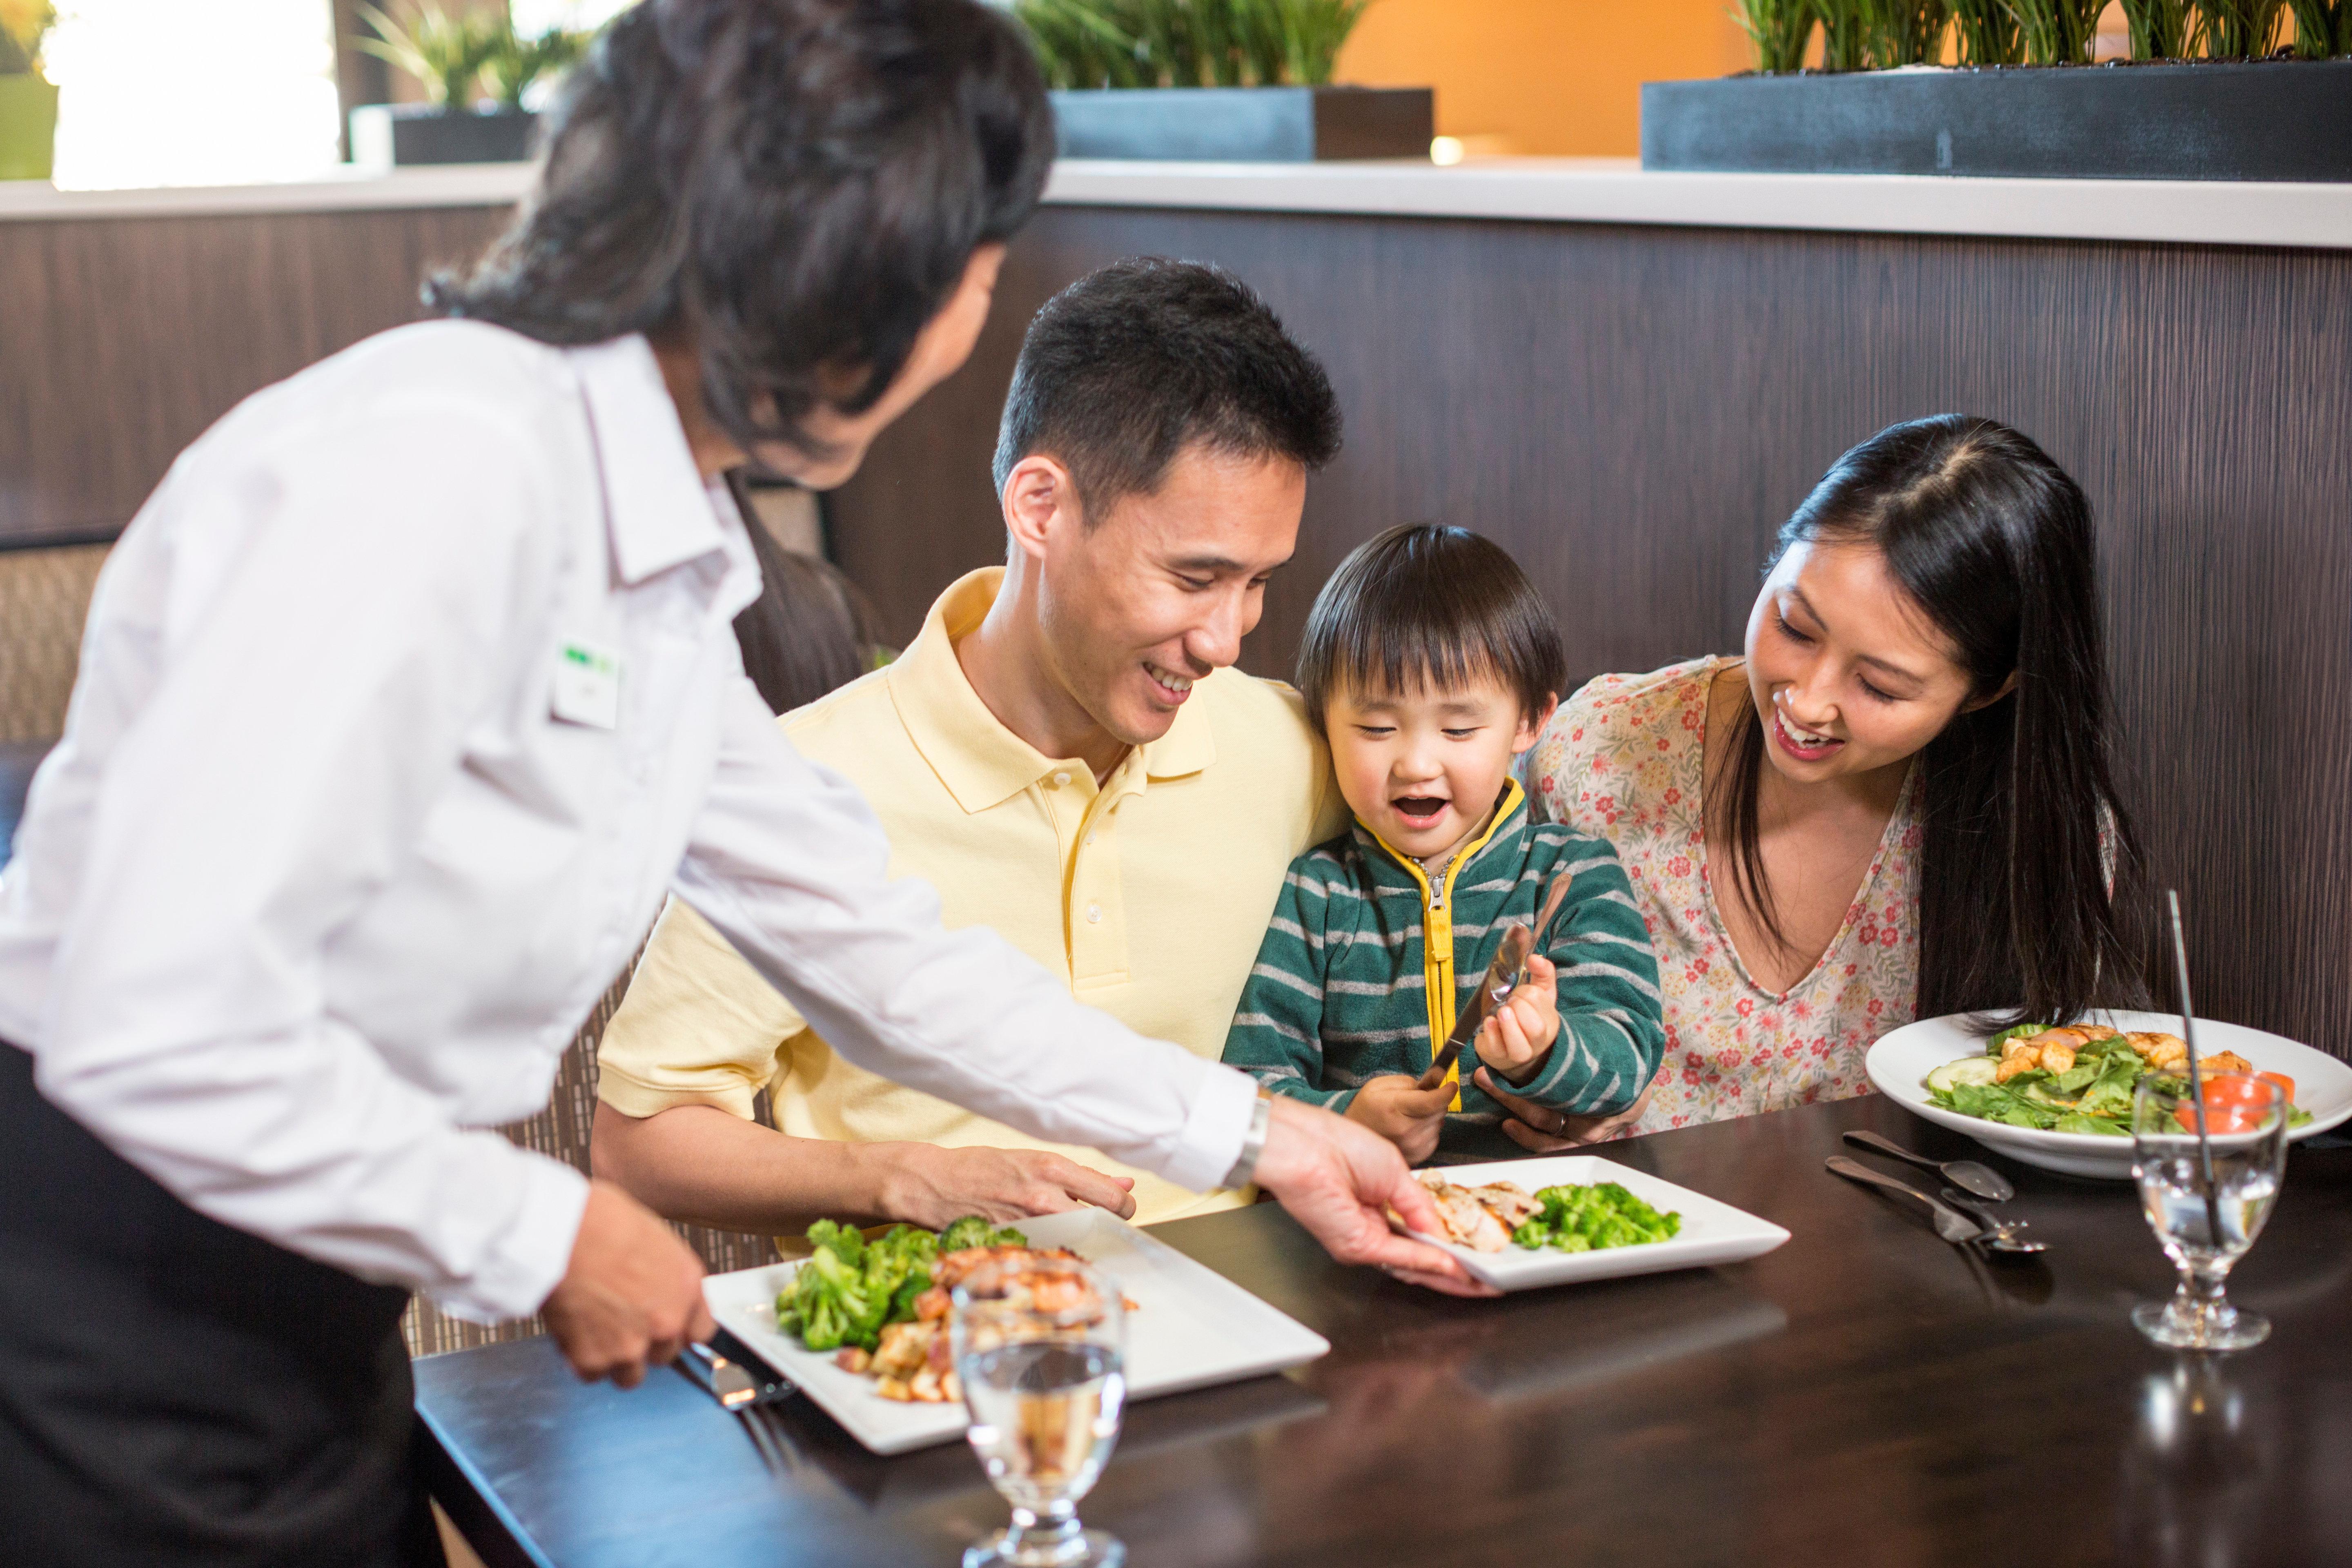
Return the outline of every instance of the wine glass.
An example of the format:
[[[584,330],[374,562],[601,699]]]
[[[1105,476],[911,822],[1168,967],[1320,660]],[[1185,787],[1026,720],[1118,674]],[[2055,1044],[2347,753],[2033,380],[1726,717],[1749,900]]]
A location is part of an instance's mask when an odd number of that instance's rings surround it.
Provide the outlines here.
[[[2210,1351],[2240,1350],[2262,1342],[2272,1330],[2267,1319],[2232,1306],[2223,1298],[2226,1276],[2260,1234],[2282,1184],[2290,1107],[2280,1085],[2249,1073],[2205,1075],[2201,1106],[2190,1097],[2186,1078],[2150,1076],[2140,1080],[2134,1100],[2135,1172],[2146,1217],[2181,1275],[2177,1293],[2166,1303],[2144,1303],[2133,1309],[2133,1321],[2146,1337],[2169,1348]]]
[[[968,1549],[963,1568],[1115,1568],[1126,1560],[1125,1547],[1116,1537],[1080,1526],[1076,1505],[1093,1488],[1118,1439],[1124,1403],[1122,1296],[1115,1283],[1076,1258],[1030,1257],[981,1266],[953,1289],[952,1341],[955,1363],[971,1418],[967,1436],[992,1482],[1012,1506],[1012,1527]]]

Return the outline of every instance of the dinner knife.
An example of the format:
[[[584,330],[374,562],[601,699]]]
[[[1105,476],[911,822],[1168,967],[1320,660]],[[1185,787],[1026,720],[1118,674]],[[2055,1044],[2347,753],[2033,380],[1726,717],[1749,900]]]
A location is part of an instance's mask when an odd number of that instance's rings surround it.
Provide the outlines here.
[[[1418,1082],[1418,1088],[1426,1091],[1439,1086],[1476,1032],[1526,979],[1533,946],[1533,934],[1526,925],[1515,923],[1505,931],[1495,955],[1468,1005],[1461,1011],[1449,1036],[1430,1067]]]
[[[774,1403],[797,1392],[793,1384],[775,1376],[765,1365],[740,1350],[740,1342],[721,1328],[709,1342],[689,1342],[675,1363],[680,1373],[706,1391],[725,1408],[732,1412],[751,1405]],[[724,1352],[736,1352],[740,1360]]]

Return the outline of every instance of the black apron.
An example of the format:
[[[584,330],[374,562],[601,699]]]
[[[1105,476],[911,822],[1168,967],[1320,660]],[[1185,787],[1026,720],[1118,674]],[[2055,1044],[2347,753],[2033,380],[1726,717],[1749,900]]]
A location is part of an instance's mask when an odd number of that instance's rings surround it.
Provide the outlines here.
[[[27,1054],[0,1041],[0,1558],[42,1568],[438,1568],[443,1555],[411,1461],[415,1426],[410,1368],[398,1327],[407,1292],[365,1282],[196,1214],[37,1094]]]

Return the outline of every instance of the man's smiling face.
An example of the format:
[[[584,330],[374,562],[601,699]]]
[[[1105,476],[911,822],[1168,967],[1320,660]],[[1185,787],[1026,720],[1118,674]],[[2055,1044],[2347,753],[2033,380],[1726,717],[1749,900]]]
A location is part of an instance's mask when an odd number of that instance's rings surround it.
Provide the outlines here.
[[[1123,496],[1091,527],[1057,531],[1046,550],[1039,604],[1045,648],[1066,691],[1104,731],[1126,745],[1142,745],[1165,735],[1195,681],[1237,660],[1241,641],[1261,617],[1265,581],[1294,552],[1307,484],[1304,466],[1286,458],[1238,456],[1197,444],[1178,454],[1154,491]]]

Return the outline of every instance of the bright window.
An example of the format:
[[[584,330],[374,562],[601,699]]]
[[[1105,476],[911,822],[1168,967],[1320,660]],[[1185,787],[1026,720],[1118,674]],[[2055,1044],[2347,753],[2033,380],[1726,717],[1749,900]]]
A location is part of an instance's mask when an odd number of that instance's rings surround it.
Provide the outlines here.
[[[339,114],[330,0],[239,0],[234,5],[198,5],[187,0],[59,0],[59,19],[47,47],[47,75],[61,89],[54,178],[60,188],[105,188],[232,184],[315,178],[337,168]]]

